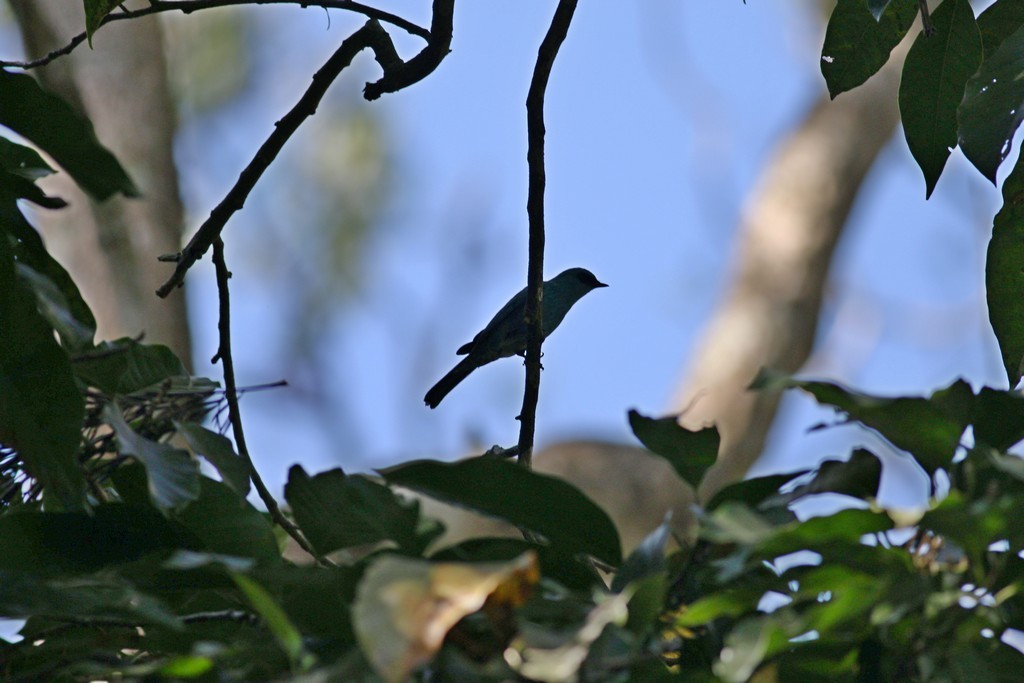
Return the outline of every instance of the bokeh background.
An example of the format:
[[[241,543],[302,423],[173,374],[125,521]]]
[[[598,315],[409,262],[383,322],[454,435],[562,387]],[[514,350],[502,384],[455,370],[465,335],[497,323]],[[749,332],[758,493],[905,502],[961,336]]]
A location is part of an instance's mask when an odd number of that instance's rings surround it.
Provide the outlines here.
[[[421,403],[424,391],[457,361],[454,354],[526,280],[526,97],[536,52],[556,3],[459,2],[451,53],[434,74],[405,91],[365,104],[360,89],[380,72],[366,53],[335,83],[316,117],[301,129],[224,232],[232,271],[237,375],[245,386],[288,380],[287,388],[248,392],[242,403],[252,456],[273,490],[278,492],[293,461],[313,472],[336,466],[358,472],[417,457],[454,458],[517,439],[523,368],[514,358],[480,369],[432,412]],[[537,443],[584,437],[630,442],[627,409],[658,415],[670,411],[694,350],[734,271],[737,230],[750,194],[776,146],[826,88],[817,68],[826,10],[816,1],[647,0],[635,3],[583,2],[554,68],[547,100],[547,276],[571,266],[586,266],[611,286],[584,299],[545,347]],[[923,394],[964,376],[975,386],[1005,384],[984,304],[984,254],[999,195],[955,152],[932,199],[926,202],[923,179],[898,131],[867,178],[845,230],[829,276],[815,350],[803,373],[878,394]],[[276,121],[296,102],[314,72],[363,18],[342,12],[287,5],[162,15],[179,125],[174,147],[189,232],[224,195]],[[927,486],[906,461],[874,435],[848,426],[808,431],[836,417],[795,393],[787,397],[755,472],[796,469],[863,443],[886,457],[885,499],[899,506],[921,501]],[[208,259],[187,276],[195,373],[219,377],[209,360],[216,350],[216,288]],[[427,26],[430,4],[393,1],[376,5]],[[3,55],[21,55],[19,36],[7,15],[0,41]],[[404,57],[414,54],[421,42],[391,30]]]

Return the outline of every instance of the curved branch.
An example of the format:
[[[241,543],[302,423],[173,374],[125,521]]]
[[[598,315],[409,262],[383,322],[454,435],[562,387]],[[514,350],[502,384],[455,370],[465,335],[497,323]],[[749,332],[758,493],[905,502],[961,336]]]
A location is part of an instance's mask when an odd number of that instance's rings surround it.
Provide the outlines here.
[[[225,261],[223,241],[218,237],[214,244],[213,260],[215,267],[219,299],[219,314],[218,318],[219,340],[218,350],[212,361],[219,360],[223,367],[225,387],[224,393],[228,404],[229,415],[235,441],[239,454],[248,464],[250,478],[273,521],[293,538],[300,547],[314,558],[318,563],[326,566],[332,564],[315,550],[298,527],[282,513],[277,503],[256,469],[248,450],[241,419],[231,348],[229,280],[231,276]]]
[[[576,8],[577,0],[560,0],[547,33],[541,43],[527,99],[528,148],[527,155],[529,178],[527,208],[529,223],[528,295],[525,308],[525,320],[527,327],[526,374],[523,404],[520,414],[519,462],[528,467],[531,463],[541,369],[543,268],[545,237],[544,214],[544,195],[546,180],[544,161],[544,147],[545,127],[543,113],[545,94],[552,67],[559,49],[565,38]]]
[[[371,20],[347,38],[314,76],[309,87],[294,107],[275,125],[275,129],[261,146],[222,201],[216,206],[186,246],[178,253],[159,257],[161,261],[176,262],[175,270],[167,281],[157,289],[157,296],[165,297],[183,283],[186,273],[208,250],[221,233],[230,217],[241,209],[256,183],[281,151],[284,145],[307,118],[313,115],[329,87],[360,51],[369,47],[385,74],[378,82],[366,84],[365,97],[372,100],[384,92],[393,92],[421,80],[434,69],[448,52],[451,39],[454,0],[435,0],[431,39],[426,48],[406,63],[400,59],[388,34],[376,20]]]
[[[303,7],[313,6],[328,9],[338,9],[351,11],[381,22],[393,25],[425,40],[431,40],[431,32],[424,28],[399,16],[350,0],[173,0],[150,0],[149,6],[135,10],[129,10],[106,15],[100,23],[100,27],[112,22],[131,19],[169,11],[178,11],[187,14],[206,9],[243,5],[297,4]],[[27,70],[43,66],[62,56],[69,54],[87,39],[87,33],[83,31],[75,36],[65,45],[38,59],[26,61],[0,60],[0,67],[20,68]]]

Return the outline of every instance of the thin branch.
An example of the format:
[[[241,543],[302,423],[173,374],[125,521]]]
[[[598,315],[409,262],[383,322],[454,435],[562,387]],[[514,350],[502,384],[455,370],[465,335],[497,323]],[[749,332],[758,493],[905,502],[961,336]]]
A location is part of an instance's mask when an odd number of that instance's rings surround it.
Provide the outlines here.
[[[215,267],[219,298],[219,314],[218,318],[219,344],[216,356],[223,366],[225,391],[234,438],[239,453],[248,464],[251,480],[272,519],[308,553],[319,563],[325,565],[332,564],[316,551],[302,533],[300,529],[284,515],[256,469],[247,447],[240,414],[231,347],[229,281],[231,274],[226,265],[223,241],[218,237],[213,244],[213,260]]]
[[[528,148],[527,155],[529,178],[527,208],[529,223],[528,295],[525,308],[525,320],[527,328],[526,375],[523,405],[520,413],[519,462],[527,467],[531,466],[541,368],[543,269],[545,236],[544,217],[544,195],[546,180],[544,161],[544,146],[545,128],[543,111],[545,94],[554,60],[565,38],[577,4],[577,0],[560,0],[547,33],[541,43],[527,99]]]
[[[935,34],[936,30],[931,20],[930,13],[927,0],[919,0],[919,7],[923,31],[926,37],[930,37]]]
[[[149,6],[135,10],[107,14],[98,26],[102,27],[112,22],[137,18],[149,15],[172,11],[179,11],[187,15],[201,10],[232,6],[251,5],[295,4],[304,7],[313,6],[328,9],[348,10],[378,21],[392,25],[425,40],[431,40],[430,31],[399,16],[351,0],[151,0]],[[18,61],[6,60],[0,61],[0,67],[9,67],[27,70],[43,66],[62,56],[67,55],[87,39],[87,34],[83,31],[72,38],[69,43],[37,59],[29,61]]]
[[[389,36],[376,20],[371,20],[342,42],[340,47],[312,78],[312,83],[294,107],[276,124],[275,129],[256,153],[226,196],[214,209],[182,251],[174,255],[161,256],[160,260],[176,262],[176,267],[172,275],[157,291],[158,296],[165,297],[183,282],[187,271],[202,257],[217,238],[232,215],[243,207],[245,201],[257,182],[290,138],[307,118],[313,115],[330,85],[362,49],[370,48],[385,73],[380,80],[366,85],[363,95],[370,101],[387,92],[394,92],[422,79],[436,67],[448,52],[451,40],[454,0],[434,0],[431,39],[423,50],[406,63],[400,59]]]

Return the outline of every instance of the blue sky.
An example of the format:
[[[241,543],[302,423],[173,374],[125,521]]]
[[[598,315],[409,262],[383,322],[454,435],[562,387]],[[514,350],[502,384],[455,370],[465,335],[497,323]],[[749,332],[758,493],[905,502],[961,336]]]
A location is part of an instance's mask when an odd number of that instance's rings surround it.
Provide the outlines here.
[[[821,38],[815,4],[788,1],[654,0],[634,3],[581,2],[552,76],[547,103],[547,275],[579,264],[612,286],[585,298],[545,346],[537,442],[584,436],[630,441],[625,412],[632,406],[651,415],[665,412],[693,349],[729,278],[736,226],[756,176],[777,142],[825,88],[817,67]],[[363,287],[340,316],[325,320],[321,340],[330,349],[320,372],[331,386],[331,401],[315,414],[289,399],[289,389],[247,395],[243,403],[252,450],[266,479],[279,488],[292,461],[313,472],[338,465],[357,471],[418,457],[465,456],[475,444],[514,444],[524,371],[515,358],[476,371],[433,412],[422,406],[422,395],[457,359],[454,354],[526,280],[526,136],[524,103],[534,59],[555,3],[459,2],[451,53],[434,74],[410,89],[371,104],[391,136],[389,153],[397,170],[388,209],[363,254]],[[925,202],[923,180],[898,134],[869,178],[836,256],[816,351],[807,373],[883,394],[928,392],[959,377],[1001,387],[1001,368],[984,309],[983,256],[998,195],[955,152],[931,202]],[[250,86],[236,102],[183,128],[177,150],[191,230],[200,224],[279,117],[298,99],[310,76],[361,19],[348,14],[287,6],[252,8]],[[277,354],[290,283],[270,281],[245,245],[260,241],[260,225],[270,219],[287,223],[287,214],[269,205],[275,176],[271,172],[225,231],[234,278],[236,355],[242,385],[289,379]],[[832,415],[792,395],[757,471],[790,469],[845,452],[853,439],[878,440],[841,428],[807,436],[806,429]],[[217,378],[220,370],[202,364],[216,349],[214,283],[207,261],[188,276],[197,371]],[[367,53],[332,87],[331,98],[349,99],[378,71]],[[427,25],[430,4],[393,1],[379,5]],[[897,477],[891,500],[907,503],[922,491]],[[302,129],[289,146],[317,145],[313,126]],[[400,39],[399,48],[407,57],[419,48],[419,39]],[[902,471],[897,455],[889,471]]]
[[[728,278],[737,220],[757,174],[778,140],[825,88],[817,68],[820,32],[807,8],[784,0],[675,2],[581,3],[552,75],[547,104],[547,274],[582,264],[612,286],[584,299],[546,345],[537,441],[586,436],[630,441],[625,411],[663,412]],[[526,280],[525,98],[534,58],[554,4],[550,3],[459,3],[452,52],[436,73],[414,87],[375,103],[393,135],[393,153],[401,171],[391,209],[367,251],[364,289],[339,322],[323,332],[336,351],[327,372],[338,378],[338,418],[347,428],[324,434],[301,409],[288,408],[281,391],[249,396],[243,405],[265,477],[279,484],[292,460],[316,471],[336,464],[355,471],[416,457],[458,458],[476,443],[510,445],[516,441],[523,369],[511,359],[478,371],[432,412],[423,407],[420,396],[457,358],[453,355]],[[998,195],[955,153],[931,202],[900,134],[869,177],[837,254],[811,373],[881,394],[928,392],[962,375],[976,384],[1001,382],[998,359],[982,299],[984,250]],[[355,23],[334,16],[329,29],[322,11],[257,7],[255,35],[303,45],[274,66],[264,100],[255,99],[243,130],[257,136],[298,97],[310,74]],[[877,439],[843,428],[807,436],[806,429],[832,415],[797,396],[789,397],[759,471],[807,466],[820,457],[841,455],[855,438],[884,449]],[[190,279],[199,357],[214,346],[210,275],[196,271]],[[235,316],[236,339],[245,340],[272,324],[274,300],[262,288]],[[242,382],[257,383],[281,378],[256,345],[240,349]],[[261,277],[235,260],[236,302]],[[895,502],[908,503],[924,490],[899,477],[888,493]],[[203,217],[217,194],[208,188],[205,198],[189,191],[191,216]],[[201,132],[181,140],[181,156],[210,144]],[[244,238],[244,212],[226,232],[227,241]],[[235,144],[238,160],[221,158],[222,169],[239,167],[246,147]],[[351,73],[332,87],[359,89],[362,81]],[[895,455],[889,472],[909,470]],[[363,74],[374,74],[366,55]],[[408,55],[418,43],[404,40]]]

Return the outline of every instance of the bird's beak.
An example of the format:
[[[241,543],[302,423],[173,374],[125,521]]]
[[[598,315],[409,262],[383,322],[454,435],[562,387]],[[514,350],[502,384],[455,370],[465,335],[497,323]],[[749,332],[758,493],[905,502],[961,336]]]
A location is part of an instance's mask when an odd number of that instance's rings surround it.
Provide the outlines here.
[[[608,287],[609,285],[605,283],[598,281],[594,288],[597,288]]]

